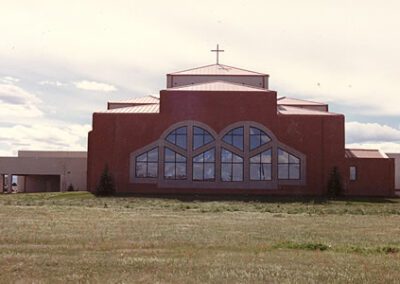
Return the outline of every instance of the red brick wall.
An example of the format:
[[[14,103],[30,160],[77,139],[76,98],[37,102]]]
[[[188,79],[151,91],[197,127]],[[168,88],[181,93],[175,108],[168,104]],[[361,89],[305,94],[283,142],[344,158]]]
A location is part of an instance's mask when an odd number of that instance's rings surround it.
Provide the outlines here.
[[[258,194],[289,194],[322,195],[326,193],[329,176],[334,166],[338,166],[342,176],[347,173],[344,157],[344,116],[340,115],[329,116],[299,115],[277,115],[276,92],[204,92],[160,91],[160,114],[97,113],[93,114],[93,130],[89,135],[88,152],[88,189],[93,192],[107,163],[116,183],[117,192],[147,192],[152,193],[169,191],[183,193]],[[279,141],[306,155],[307,159],[306,178],[307,182],[306,186],[282,186],[277,190],[243,190],[167,189],[159,189],[154,185],[133,184],[129,183],[129,159],[132,152],[157,140],[168,127],[183,120],[195,120],[206,124],[219,133],[223,129],[234,122],[243,121],[254,121],[262,124],[273,132]]]
[[[345,194],[353,196],[394,196],[395,191],[394,188],[394,159],[362,158],[345,158],[346,170],[344,176],[343,174],[344,180]],[[349,181],[349,170],[350,166],[355,166],[357,169],[357,177],[355,181]]]

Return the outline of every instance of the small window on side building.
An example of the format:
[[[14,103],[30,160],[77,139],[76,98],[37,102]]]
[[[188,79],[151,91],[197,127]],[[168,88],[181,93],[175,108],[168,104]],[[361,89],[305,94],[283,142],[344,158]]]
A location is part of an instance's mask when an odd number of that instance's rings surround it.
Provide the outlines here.
[[[354,166],[350,166],[350,181],[356,181],[357,177],[357,168]]]

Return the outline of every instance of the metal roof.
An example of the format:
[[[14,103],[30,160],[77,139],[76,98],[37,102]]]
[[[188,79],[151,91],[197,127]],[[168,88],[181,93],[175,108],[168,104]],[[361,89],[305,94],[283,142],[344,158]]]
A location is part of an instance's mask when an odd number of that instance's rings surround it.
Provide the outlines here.
[[[119,108],[96,112],[99,113],[159,113],[159,104],[146,104],[144,105],[133,106],[127,107]]]
[[[345,149],[345,157],[348,158],[388,158],[388,156],[384,153],[377,149]]]
[[[213,65],[208,65],[195,68],[176,72],[168,74],[169,75],[229,75],[233,76],[242,75],[246,76],[250,75],[255,76],[266,76],[267,74],[260,73],[230,66],[221,64],[211,64]]]
[[[194,84],[190,85],[176,87],[172,88],[168,88],[167,90],[186,91],[239,91],[256,92],[254,91],[261,92],[267,92],[268,90],[251,86],[234,83],[230,82],[222,81],[213,81],[211,82]]]
[[[328,104],[323,103],[306,100],[296,99],[294,98],[282,97],[277,99],[277,104],[280,105],[291,105],[296,106],[294,105],[309,106],[325,106]]]
[[[153,96],[149,95],[151,96],[147,96],[141,97],[128,99],[117,101],[109,101],[109,103],[116,104],[120,103],[121,104],[158,104],[159,102],[159,98],[155,96]]]
[[[278,105],[278,113],[284,115],[309,115],[328,116],[333,116],[340,115],[335,113],[330,112],[322,111],[308,109],[296,107],[283,105]]]
[[[85,151],[56,151],[36,150],[19,150],[18,153],[18,157],[49,158],[86,158],[87,156],[87,152]]]

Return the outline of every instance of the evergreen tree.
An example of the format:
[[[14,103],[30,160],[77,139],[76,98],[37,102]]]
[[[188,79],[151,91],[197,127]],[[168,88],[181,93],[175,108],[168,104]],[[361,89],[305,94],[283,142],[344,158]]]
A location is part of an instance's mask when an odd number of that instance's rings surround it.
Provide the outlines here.
[[[328,195],[331,197],[336,197],[341,195],[342,193],[342,186],[341,177],[337,167],[335,166],[332,171],[331,174],[330,179],[328,183]]]
[[[103,196],[111,195],[115,193],[114,185],[112,177],[109,172],[108,165],[106,165],[100,178],[99,184],[96,190],[96,195]]]

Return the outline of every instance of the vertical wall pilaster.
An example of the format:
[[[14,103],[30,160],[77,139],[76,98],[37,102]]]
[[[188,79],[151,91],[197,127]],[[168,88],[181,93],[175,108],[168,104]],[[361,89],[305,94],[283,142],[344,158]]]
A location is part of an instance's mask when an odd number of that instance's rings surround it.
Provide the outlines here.
[[[7,178],[8,192],[12,192],[12,174],[10,174],[12,173],[8,174]]]

